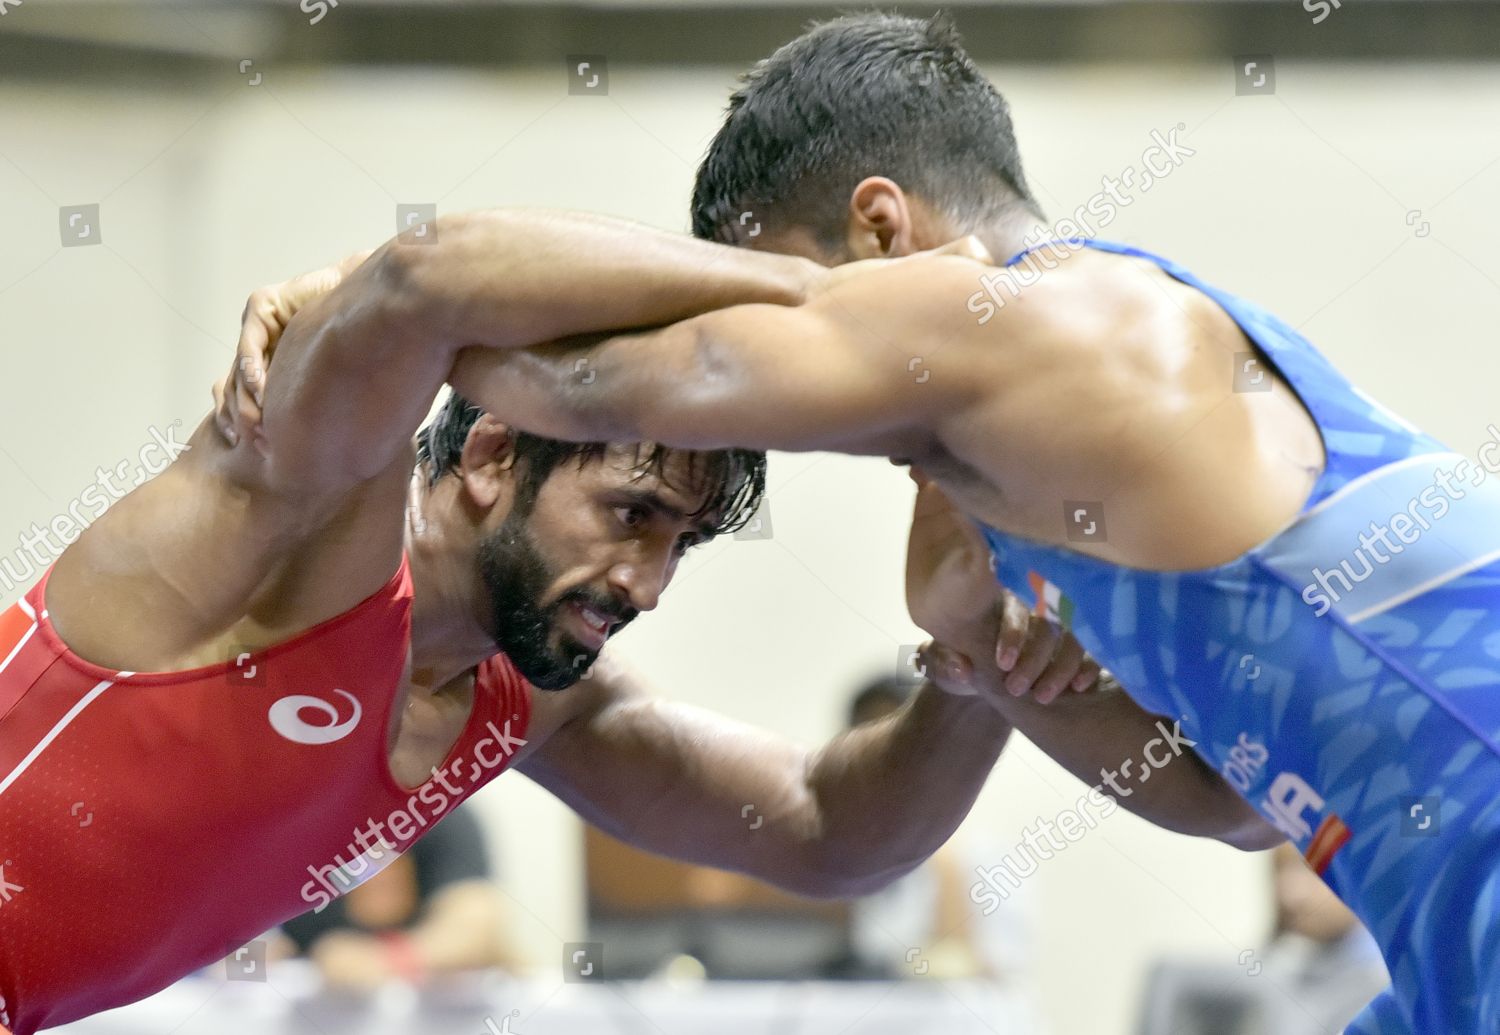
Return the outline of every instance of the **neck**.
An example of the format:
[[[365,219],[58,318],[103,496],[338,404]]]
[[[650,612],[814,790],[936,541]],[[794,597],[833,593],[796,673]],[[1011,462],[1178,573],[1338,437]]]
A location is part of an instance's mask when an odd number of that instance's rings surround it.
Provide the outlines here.
[[[408,497],[405,539],[414,591],[412,610],[412,683],[435,691],[496,653],[495,644],[474,616],[485,613],[474,571],[477,531],[463,519],[453,495],[456,490],[453,485],[430,486],[421,470],[414,475]]]
[[[1015,214],[1006,214],[973,231],[988,250],[996,263],[1004,263],[1020,252],[1041,242],[1052,239],[1053,234],[1043,227],[1042,221],[1023,209]]]

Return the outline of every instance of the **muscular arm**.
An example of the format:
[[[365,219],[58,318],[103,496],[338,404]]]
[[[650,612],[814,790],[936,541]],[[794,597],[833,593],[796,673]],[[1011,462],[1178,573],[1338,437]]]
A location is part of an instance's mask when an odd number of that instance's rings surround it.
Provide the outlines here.
[[[682,448],[832,449],[911,456],[932,440],[943,420],[953,420],[977,399],[984,380],[971,352],[957,344],[974,324],[963,303],[985,266],[950,255],[921,255],[883,263],[859,263],[841,268],[797,306],[745,305],[723,309],[661,328],[614,335],[594,335],[516,351],[466,350],[454,368],[452,383],[468,396],[484,399],[516,425],[537,434],[572,440],[651,440]]]
[[[1041,674],[1041,694],[1024,693],[1040,668],[1023,657],[1006,673],[997,665],[997,643],[1018,643],[1016,631],[1030,628],[1021,619],[1027,610],[1021,599],[1002,591],[989,568],[989,547],[935,484],[920,476],[907,563],[908,605],[916,622],[941,641],[945,648],[968,657],[967,680],[1006,720],[1052,758],[1090,786],[1098,785],[1127,809],[1169,830],[1218,839],[1247,851],[1271,847],[1283,839],[1175,733],[1172,718],[1160,719],[1137,706],[1112,677],[1101,680],[1098,690],[1085,694],[1055,693],[1054,673]],[[1119,792],[1103,776],[1113,772]],[[1021,686],[1006,686],[1020,676]]]
[[[966,816],[1007,738],[1009,726],[975,698],[953,697],[927,684],[899,713],[841,735],[816,752],[697,709],[647,698],[618,677],[590,679],[593,700],[519,767],[595,825],[640,848],[687,861],[739,871],[803,895],[843,898],[870,892],[909,872],[938,848]]]
[[[803,260],[735,249],[608,218],[573,213],[497,210],[443,218],[436,226],[438,244],[387,243],[325,295],[312,301],[289,322],[276,348],[275,372],[264,395],[264,447],[256,458],[273,486],[337,489],[375,476],[404,450],[462,349],[505,349],[581,334],[669,323],[730,305],[798,303],[821,268]],[[475,400],[490,409],[507,400],[484,391]]]
[[[1112,677],[1101,678],[1099,689],[1086,695],[1063,694],[1053,704],[1041,705],[1032,696],[1013,697],[1003,689],[1005,675],[994,662],[995,635],[978,632],[962,644],[949,643],[974,661],[973,682],[1006,720],[1050,757],[1087,784],[1097,786],[1126,809],[1166,829],[1195,836],[1211,837],[1247,851],[1269,849],[1285,839],[1187,745],[1177,755],[1173,748],[1173,719],[1152,715],[1138,706]],[[1154,759],[1170,759],[1158,768],[1146,765],[1148,745]],[[1117,774],[1114,779],[1121,791],[1115,791],[1103,777],[1106,772]],[[1130,773],[1122,772],[1127,759],[1132,760]]]

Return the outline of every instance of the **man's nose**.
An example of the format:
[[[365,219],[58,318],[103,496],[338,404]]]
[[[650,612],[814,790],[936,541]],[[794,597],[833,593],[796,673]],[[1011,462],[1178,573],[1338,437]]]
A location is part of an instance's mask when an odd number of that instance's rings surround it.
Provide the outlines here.
[[[654,556],[644,556],[615,564],[611,569],[609,579],[611,587],[624,595],[631,607],[640,612],[655,610],[670,578],[671,565],[667,558],[658,558]]]

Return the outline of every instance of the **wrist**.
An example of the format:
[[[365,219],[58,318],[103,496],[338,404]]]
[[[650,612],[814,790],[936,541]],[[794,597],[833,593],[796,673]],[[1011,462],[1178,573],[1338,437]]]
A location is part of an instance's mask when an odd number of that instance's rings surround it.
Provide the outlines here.
[[[918,694],[927,698],[930,706],[938,711],[959,729],[979,735],[983,739],[1003,739],[1012,728],[1012,722],[995,706],[993,694],[985,691],[982,684],[976,683],[974,692],[966,694],[956,693],[945,689],[936,682],[929,679]]]

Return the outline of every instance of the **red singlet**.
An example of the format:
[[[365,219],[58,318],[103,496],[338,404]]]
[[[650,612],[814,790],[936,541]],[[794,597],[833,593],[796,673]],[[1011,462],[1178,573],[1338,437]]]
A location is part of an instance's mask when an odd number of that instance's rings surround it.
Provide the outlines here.
[[[441,768],[418,789],[400,788],[388,766],[389,715],[404,678],[410,639],[411,580],[406,559],[387,585],[356,608],[282,644],[223,665],[175,673],[133,674],[103,669],[76,656],[59,640],[45,609],[46,577],[0,619],[0,1025],[25,1035],[137,1000],[228,954],[288,918],[321,906],[377,872],[436,820],[506,767],[525,734],[530,713],[529,687],[502,655],[481,666],[470,720]]]

